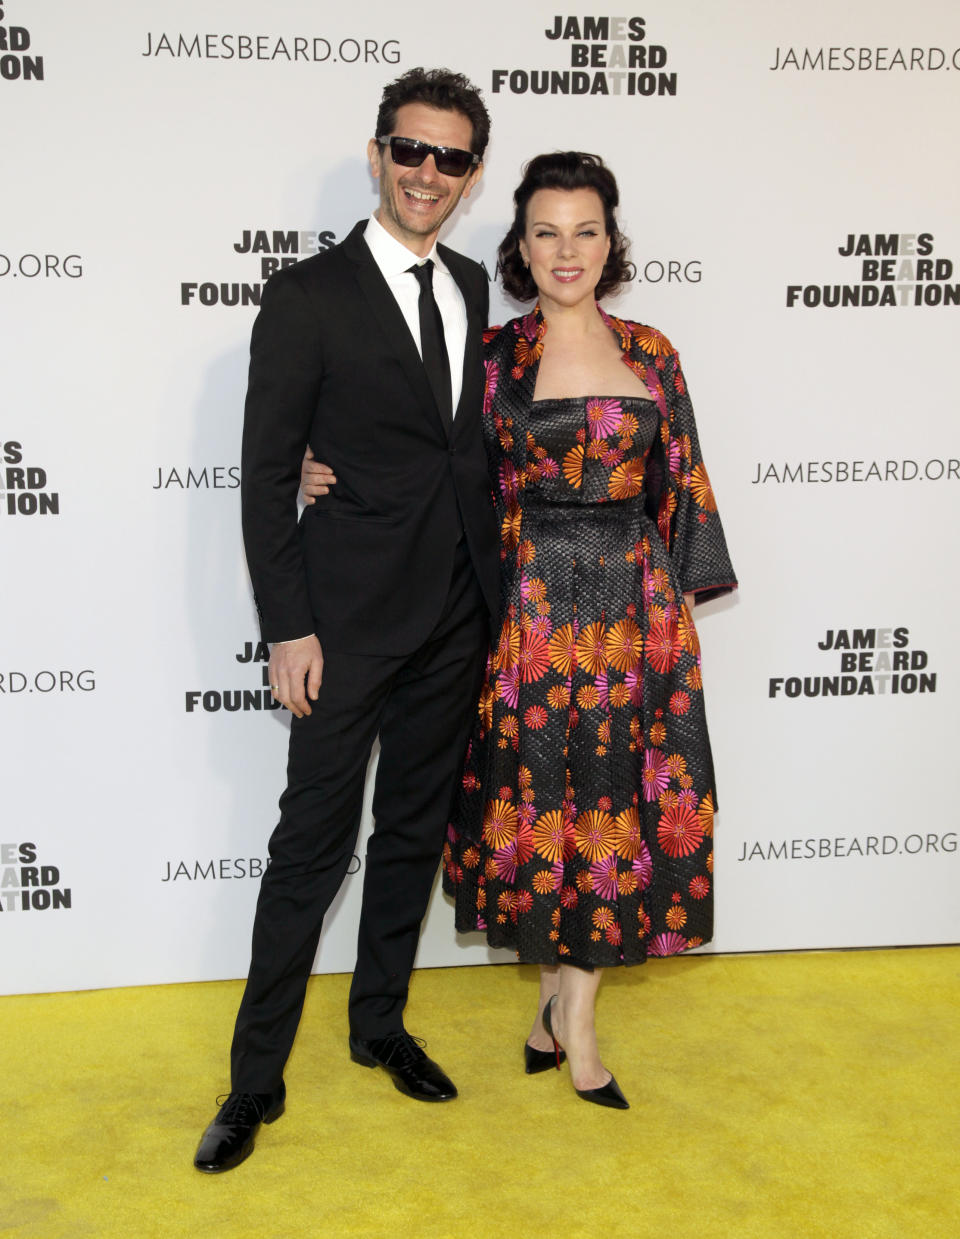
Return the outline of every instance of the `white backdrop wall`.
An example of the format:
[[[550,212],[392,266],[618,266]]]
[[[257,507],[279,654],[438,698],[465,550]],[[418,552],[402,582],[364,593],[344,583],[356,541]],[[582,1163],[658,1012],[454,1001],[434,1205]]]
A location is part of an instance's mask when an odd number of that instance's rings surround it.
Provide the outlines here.
[[[762,0],[658,0],[615,17],[489,0],[476,14],[428,0],[329,7],[302,0],[77,5],[61,0],[1,0],[0,85],[6,177],[0,207],[2,414],[0,418],[0,738],[4,765],[0,837],[0,987],[21,992],[243,976],[251,918],[283,774],[288,720],[267,701],[238,523],[239,446],[249,333],[264,272],[341,239],[377,202],[364,157],[383,83],[413,65],[451,64],[482,86],[494,121],[485,178],[444,239],[493,269],[522,161],[541,150],[572,147],[601,153],[618,175],[639,278],[612,308],[662,328],[680,348],[742,591],[697,611],[719,785],[716,951],[957,941],[957,813],[950,778],[957,737],[957,334],[960,270],[957,151],[960,15],[948,0],[767,3]],[[437,890],[420,947],[420,965],[484,962],[486,946],[454,940],[451,909]],[[352,967],[360,881],[355,873],[329,919],[316,968],[337,972]],[[494,321],[517,312],[492,285]]]

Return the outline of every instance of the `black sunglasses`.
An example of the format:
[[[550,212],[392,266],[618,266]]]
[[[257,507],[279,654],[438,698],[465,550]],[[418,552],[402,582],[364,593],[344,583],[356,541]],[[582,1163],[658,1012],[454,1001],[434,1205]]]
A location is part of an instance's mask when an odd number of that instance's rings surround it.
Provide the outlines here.
[[[393,162],[400,166],[414,168],[421,166],[429,154],[433,155],[438,173],[446,176],[463,177],[471,167],[481,162],[480,156],[471,152],[457,148],[429,144],[418,140],[395,136],[378,136],[375,140],[382,146],[389,145]]]

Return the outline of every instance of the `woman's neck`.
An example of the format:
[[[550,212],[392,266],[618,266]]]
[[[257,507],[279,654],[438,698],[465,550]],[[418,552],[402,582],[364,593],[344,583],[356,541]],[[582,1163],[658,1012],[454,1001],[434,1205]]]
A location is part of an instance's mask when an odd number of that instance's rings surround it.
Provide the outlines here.
[[[569,307],[541,300],[541,312],[550,334],[554,337],[569,338],[580,337],[603,332],[606,328],[593,300],[585,300]]]

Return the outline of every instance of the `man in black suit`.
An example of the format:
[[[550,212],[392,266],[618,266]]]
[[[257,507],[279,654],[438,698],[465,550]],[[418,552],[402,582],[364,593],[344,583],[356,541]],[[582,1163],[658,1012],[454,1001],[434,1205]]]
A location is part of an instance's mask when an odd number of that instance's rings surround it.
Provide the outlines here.
[[[409,979],[479,686],[497,592],[497,538],[480,424],[483,385],[481,347],[488,302],[487,276],[477,264],[437,243],[439,228],[479,181],[490,122],[477,90],[461,75],[415,69],[386,87],[367,155],[379,186],[379,208],[337,247],[277,273],[267,284],[253,332],[242,454],[242,500],[245,547],[265,641],[271,642],[270,679],[274,694],[292,713],[287,783],[257,904],[250,969],[233,1039],[231,1095],[201,1139],[194,1165],[208,1173],[230,1169],[250,1154],[259,1124],[280,1117],[284,1104],[283,1070],[295,1035],[324,916],[344,877],[357,841],[365,773],[373,741],[381,739],[372,835],[368,844],[357,957],[349,1001],[350,1055],[359,1064],[384,1067],[398,1089],[419,1100],[451,1100],[457,1088],[402,1027]],[[336,469],[338,485],[297,520],[296,499],[305,446]]]

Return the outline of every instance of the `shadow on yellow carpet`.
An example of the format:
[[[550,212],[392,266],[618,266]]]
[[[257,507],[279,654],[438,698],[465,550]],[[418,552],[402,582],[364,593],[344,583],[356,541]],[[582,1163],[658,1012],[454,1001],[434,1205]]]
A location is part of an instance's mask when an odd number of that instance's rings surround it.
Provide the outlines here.
[[[629,1113],[602,1109],[577,1099],[567,1070],[526,1077],[521,1049],[536,1001],[536,970],[512,966],[418,971],[406,1020],[460,1086],[460,1100],[444,1105],[421,1105],[395,1091],[385,1073],[351,1065],[346,1052],[346,976],[315,977],[310,985],[300,1036],[287,1069],[288,1107],[281,1121],[260,1130],[254,1155],[232,1173],[205,1177],[191,1168],[196,1143],[226,1085],[227,1048],[242,984],[227,982],[0,999],[5,1052],[0,1094],[5,1121],[0,1166],[0,1233],[22,1239],[205,1237],[281,1239],[320,1236],[407,1239],[647,1236],[669,1239],[956,1239],[960,1234],[958,1030],[960,1026],[960,947],[671,959],[605,975],[598,1012],[602,1054],[632,1103]]]

